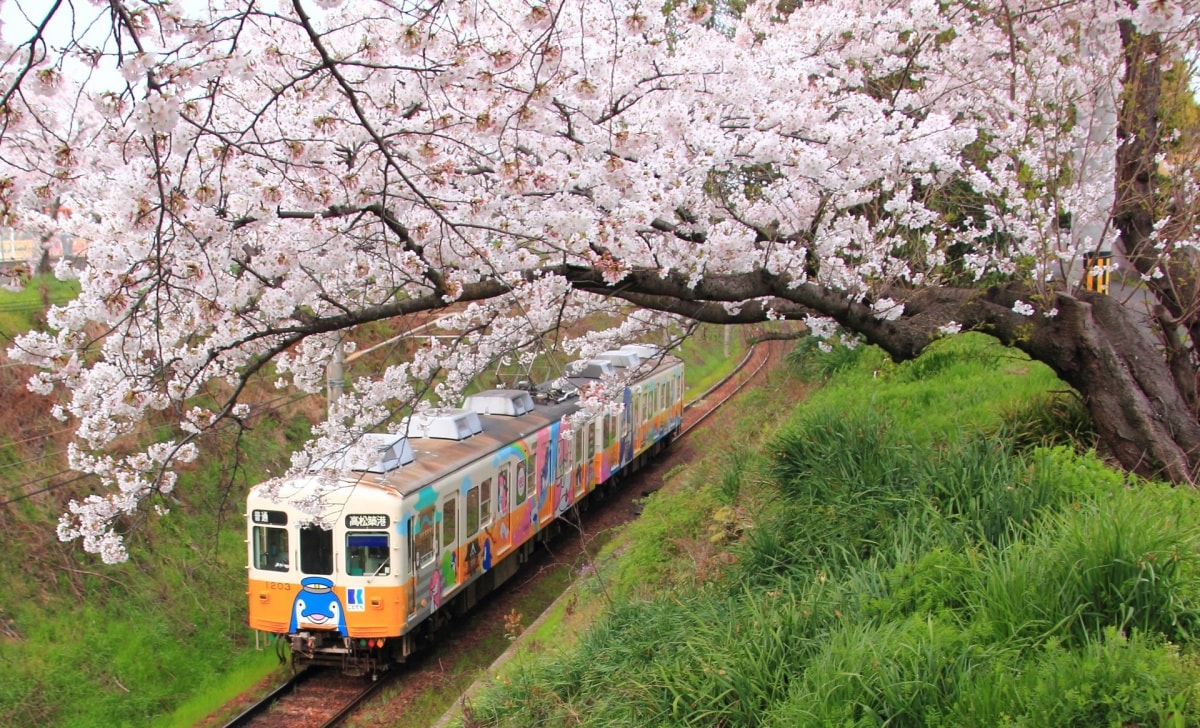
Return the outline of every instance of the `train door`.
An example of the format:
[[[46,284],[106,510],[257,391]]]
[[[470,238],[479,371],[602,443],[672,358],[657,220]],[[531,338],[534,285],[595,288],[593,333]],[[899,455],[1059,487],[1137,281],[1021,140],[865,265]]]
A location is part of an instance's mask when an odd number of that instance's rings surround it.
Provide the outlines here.
[[[672,400],[673,429],[679,429],[682,425],[682,417],[683,405],[682,401],[684,394],[684,381],[682,372],[677,370],[675,376],[675,387]]]
[[[496,489],[495,508],[497,528],[493,529],[494,543],[494,555],[497,559],[502,554],[506,552],[511,545],[511,539],[512,527],[510,521],[516,487],[516,470],[513,463],[514,458],[511,457],[500,464],[496,477]],[[518,465],[520,469],[524,478],[524,470],[522,466]]]
[[[623,467],[632,461],[633,453],[633,432],[634,412],[634,402],[633,391],[630,387],[626,387],[623,394],[623,408],[619,418],[618,435],[620,442],[619,467]]]
[[[558,447],[558,470],[554,485],[551,491],[554,507],[554,516],[561,515],[569,507],[572,502],[574,471],[573,454],[580,434],[563,428],[561,432]]]
[[[437,543],[435,531],[435,523],[437,512],[437,504],[433,504],[417,512],[409,521],[408,525],[410,564],[409,562],[411,592],[409,596],[409,617],[413,616],[420,608],[428,606],[431,600],[434,607],[439,606],[441,598],[441,589],[431,589],[433,577],[437,570]]]
[[[601,448],[602,456],[600,462],[599,480],[603,482],[608,480],[614,470],[619,469],[619,446],[617,442],[617,415],[610,413],[602,415],[602,431]]]
[[[574,501],[586,493],[587,469],[590,462],[589,450],[591,443],[592,421],[587,421],[576,431],[574,441],[574,456],[572,481],[574,489]]]
[[[631,450],[634,457],[641,451],[642,437],[643,407],[644,399],[642,395],[641,386],[633,387],[632,398],[633,405],[632,432],[631,438],[633,444]]]
[[[585,428],[586,438],[584,445],[584,453],[583,468],[579,495],[583,495],[595,487],[597,480],[598,443],[597,430],[604,415],[600,415],[588,421]]]
[[[511,493],[514,485],[513,480],[511,460],[506,460],[500,464],[496,478],[497,487],[496,504],[496,513],[501,518],[506,517],[512,506]]]
[[[547,488],[551,485],[545,482],[545,472],[529,473],[526,462],[522,460],[517,463],[515,481],[512,487],[512,512],[514,516],[511,522],[512,528],[510,543],[518,544],[528,538],[530,525],[536,523],[538,516],[538,487]],[[524,508],[525,503],[531,500],[533,504]],[[554,472],[552,467],[549,472]]]
[[[466,508],[464,538],[465,549],[464,554],[466,575],[468,578],[490,568],[492,545],[486,531],[493,521],[493,478],[485,478],[479,485],[468,487],[465,499]]]
[[[439,507],[441,518],[440,538],[438,547],[440,554],[435,558],[439,565],[439,572],[434,581],[440,585],[440,596],[444,596],[455,588],[459,582],[458,571],[458,499],[454,493],[443,498]]]

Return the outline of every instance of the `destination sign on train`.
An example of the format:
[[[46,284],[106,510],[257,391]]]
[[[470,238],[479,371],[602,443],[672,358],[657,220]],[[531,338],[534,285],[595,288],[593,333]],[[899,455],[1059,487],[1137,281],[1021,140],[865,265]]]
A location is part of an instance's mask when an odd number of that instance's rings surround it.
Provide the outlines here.
[[[389,516],[385,514],[350,514],[345,517],[345,523],[347,528],[356,529],[377,529],[388,528],[390,521]]]
[[[288,521],[287,513],[281,511],[254,509],[251,514],[252,522],[256,524],[286,525]]]

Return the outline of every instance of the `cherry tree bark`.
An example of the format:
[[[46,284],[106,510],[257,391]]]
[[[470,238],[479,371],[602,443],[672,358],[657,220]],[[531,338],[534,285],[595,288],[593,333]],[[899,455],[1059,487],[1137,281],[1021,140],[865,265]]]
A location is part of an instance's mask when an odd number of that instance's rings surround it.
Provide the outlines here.
[[[1144,320],[1139,320],[1116,298],[1095,293],[1077,298],[1062,296],[1058,299],[1059,316],[1036,328],[1028,340],[1016,344],[1032,357],[1049,365],[1063,380],[1081,392],[1104,446],[1127,470],[1151,477],[1164,478],[1180,484],[1194,484],[1199,471],[1197,457],[1200,451],[1200,424],[1186,398],[1181,394],[1162,354],[1162,343],[1153,337]]]

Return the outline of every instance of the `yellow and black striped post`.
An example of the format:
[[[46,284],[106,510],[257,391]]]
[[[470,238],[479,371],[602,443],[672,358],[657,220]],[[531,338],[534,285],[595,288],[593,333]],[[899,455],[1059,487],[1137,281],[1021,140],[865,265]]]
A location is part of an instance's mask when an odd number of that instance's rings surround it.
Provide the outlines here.
[[[1111,251],[1097,251],[1085,255],[1084,263],[1085,267],[1085,286],[1086,290],[1105,294],[1109,294],[1109,285],[1111,257]],[[1099,268],[1099,273],[1095,270]]]

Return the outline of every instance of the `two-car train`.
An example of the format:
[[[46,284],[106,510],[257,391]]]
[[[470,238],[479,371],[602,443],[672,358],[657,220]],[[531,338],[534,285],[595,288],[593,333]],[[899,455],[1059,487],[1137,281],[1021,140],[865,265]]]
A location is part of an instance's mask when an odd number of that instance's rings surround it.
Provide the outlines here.
[[[410,416],[397,434],[368,435],[356,452],[370,451],[370,457],[331,459],[305,477],[290,480],[270,492],[262,486],[252,489],[247,501],[249,626],[287,640],[295,662],[339,666],[350,674],[375,674],[407,656],[448,617],[468,609],[482,596],[513,575],[556,521],[595,491],[639,467],[677,433],[683,420],[684,364],[648,345],[628,345],[588,361],[583,370],[552,387],[489,390],[466,398],[462,407]],[[623,411],[577,422],[579,388],[605,376],[626,376]]]

